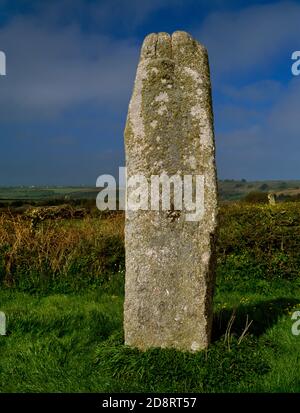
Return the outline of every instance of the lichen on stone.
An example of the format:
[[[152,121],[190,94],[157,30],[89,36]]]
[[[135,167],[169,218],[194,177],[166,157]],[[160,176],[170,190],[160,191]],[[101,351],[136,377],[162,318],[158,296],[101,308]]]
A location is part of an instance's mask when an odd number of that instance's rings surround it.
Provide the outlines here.
[[[186,222],[183,211],[127,211],[125,230],[126,262],[126,278],[124,316],[125,340],[127,344],[144,350],[150,347],[172,347],[183,350],[196,351],[207,347],[210,340],[212,317],[212,298],[215,274],[215,242],[217,223],[217,192],[212,104],[208,57],[206,49],[185,32],[176,32],[171,35],[165,33],[151,34],[144,39],[132,97],[130,102],[125,132],[126,163],[128,176],[141,173],[149,178],[164,171],[170,176],[180,173],[181,175],[196,174],[204,176],[204,195],[205,205],[203,219],[197,222]]]

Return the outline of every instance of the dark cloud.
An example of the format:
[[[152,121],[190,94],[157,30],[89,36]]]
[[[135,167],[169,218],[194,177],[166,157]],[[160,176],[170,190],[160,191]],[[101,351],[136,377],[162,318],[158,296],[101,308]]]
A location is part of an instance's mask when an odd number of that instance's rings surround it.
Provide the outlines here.
[[[282,178],[286,179],[299,178],[300,174],[298,163],[295,159],[295,153],[299,152],[299,130],[298,126],[300,79],[291,76],[291,52],[299,49],[298,36],[298,29],[300,18],[300,4],[291,0],[261,5],[253,5],[237,10],[214,12],[208,15],[203,24],[196,32],[198,39],[207,46],[209,52],[215,100],[215,110],[218,162],[220,177],[233,178],[263,179]]]
[[[219,170],[221,176],[238,178],[243,176],[249,179],[299,179],[300,175],[299,162],[300,143],[299,136],[299,111],[300,79],[293,78],[278,100],[274,101],[272,105],[259,112],[257,118],[251,110],[244,108],[244,114],[242,107],[238,106],[236,110],[228,113],[230,106],[226,105],[224,112],[220,116],[223,121],[222,128],[226,123],[230,125],[225,133],[220,130],[217,134]],[[226,115],[230,118],[225,119]]]
[[[269,69],[275,63],[279,56],[290,51],[289,46],[298,47],[300,12],[300,3],[291,1],[280,1],[282,2],[262,5],[255,5],[236,11],[226,12],[228,11],[211,13],[205,20],[204,23],[197,33],[198,38],[208,47],[216,76],[227,74],[235,75],[241,71],[248,73],[262,68]]]
[[[0,22],[0,50],[5,50],[7,57],[7,76],[0,78],[0,139],[1,143],[0,162],[0,184],[8,182],[15,184],[54,183],[94,183],[99,174],[117,170],[118,166],[123,164],[123,131],[128,101],[131,93],[142,38],[135,29],[140,26],[152,32],[152,24],[145,24],[152,17],[162,13],[161,24],[163,29],[172,10],[187,10],[191,4],[196,12],[198,3],[192,0],[138,1],[105,0],[101,1],[68,0],[40,1],[0,0],[5,17]],[[212,2],[204,0],[201,4],[206,11],[206,18],[199,17],[199,21],[186,28],[208,47],[212,72],[219,176],[227,178],[299,178],[297,155],[299,151],[298,129],[300,78],[293,78],[290,72],[290,56],[292,51],[299,49],[298,32],[300,17],[300,3],[288,1],[241,7],[243,2],[235,2],[239,7],[228,6],[228,2],[216,0]],[[221,7],[221,11],[207,11],[215,5]]]

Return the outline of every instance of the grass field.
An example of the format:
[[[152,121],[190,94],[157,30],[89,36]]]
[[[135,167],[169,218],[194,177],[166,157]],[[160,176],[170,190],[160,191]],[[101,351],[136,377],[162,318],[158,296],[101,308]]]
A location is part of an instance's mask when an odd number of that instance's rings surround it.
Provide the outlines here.
[[[215,307],[215,327],[213,343],[209,350],[195,355],[168,350],[151,350],[142,354],[123,345],[122,321],[123,295],[117,291],[110,294],[95,290],[88,290],[81,294],[52,294],[44,296],[33,296],[27,293],[4,291],[0,292],[1,308],[8,315],[8,335],[0,337],[1,358],[0,363],[0,392],[124,392],[138,391],[223,392],[235,391],[284,392],[300,392],[299,336],[291,335],[291,313],[293,309],[300,308],[299,287],[295,288],[288,282],[268,286],[269,293],[254,293],[247,285],[237,292],[234,285],[217,289]],[[247,320],[253,320],[252,334],[240,339]],[[225,336],[227,324],[235,308],[237,317],[231,331]]]
[[[216,290],[214,300],[214,325],[212,343],[208,350],[194,354],[169,350],[153,349],[143,353],[125,346],[123,341],[122,318],[124,287],[123,217],[119,215],[107,218],[43,223],[31,234],[27,222],[17,218],[2,218],[0,228],[0,309],[8,317],[7,336],[0,336],[0,392],[148,392],[300,392],[300,336],[292,334],[292,313],[300,307],[299,225],[300,219],[300,204],[279,204],[275,207],[234,204],[221,208]]]

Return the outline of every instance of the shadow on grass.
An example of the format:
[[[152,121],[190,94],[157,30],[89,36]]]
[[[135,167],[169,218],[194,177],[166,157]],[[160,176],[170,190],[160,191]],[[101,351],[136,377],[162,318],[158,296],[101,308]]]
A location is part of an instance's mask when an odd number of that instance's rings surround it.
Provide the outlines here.
[[[212,336],[212,342],[216,341],[225,334],[230,321],[234,315],[234,318],[230,333],[239,336],[242,334],[247,324],[252,323],[249,327],[248,332],[258,337],[266,332],[266,330],[274,325],[282,315],[286,315],[296,304],[300,303],[300,300],[293,298],[289,298],[285,297],[272,300],[268,300],[253,304],[248,304],[241,305],[235,308],[223,309],[215,313],[214,316]]]

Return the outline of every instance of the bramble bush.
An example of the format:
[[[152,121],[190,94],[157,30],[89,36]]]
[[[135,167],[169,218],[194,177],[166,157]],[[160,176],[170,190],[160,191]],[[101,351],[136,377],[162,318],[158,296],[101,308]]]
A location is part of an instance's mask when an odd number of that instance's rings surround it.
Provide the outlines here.
[[[40,222],[36,228],[31,228],[30,223],[21,216],[0,215],[0,284],[10,288],[15,287],[24,291],[77,291],[86,286],[104,286],[108,280],[119,283],[124,273],[124,216],[120,212],[96,218],[88,216],[78,220],[66,219]],[[269,281],[299,279],[300,257],[300,203],[283,203],[273,206],[240,202],[221,205],[219,213],[219,234],[217,246],[217,280],[238,283],[252,282],[260,280]]]
[[[257,279],[273,280],[280,279],[299,279],[300,257],[300,205],[296,203],[284,203],[273,206],[267,205],[257,205],[237,203],[223,206],[220,210],[219,219],[219,236],[217,250],[219,273],[221,272],[226,277],[240,277],[246,280],[250,277]]]
[[[72,290],[77,291],[84,287],[95,285],[102,285],[111,278],[111,274],[118,274],[124,269],[123,218],[119,215],[105,219],[85,218],[81,220],[70,220],[46,221],[39,224],[36,228],[32,229],[29,222],[20,217],[9,217],[3,215],[0,219],[0,276],[1,284],[6,287],[15,287],[24,291],[51,291],[64,292]]]

